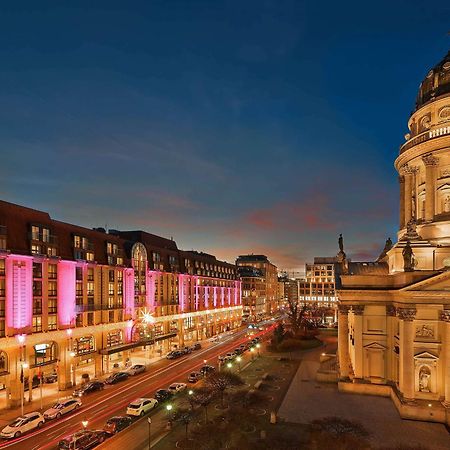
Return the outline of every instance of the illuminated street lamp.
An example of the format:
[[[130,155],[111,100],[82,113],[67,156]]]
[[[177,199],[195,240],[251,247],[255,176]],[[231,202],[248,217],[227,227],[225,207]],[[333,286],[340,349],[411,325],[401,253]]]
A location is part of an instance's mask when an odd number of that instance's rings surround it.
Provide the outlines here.
[[[206,358],[205,360],[204,358],[203,363],[206,364],[207,362]]]
[[[242,359],[239,355],[236,359],[236,360],[238,363],[238,368],[240,374],[241,368],[241,361]]]
[[[82,425],[84,430],[86,430],[86,429],[88,425],[88,420],[85,418],[86,419],[82,420]]]
[[[227,368],[231,370],[232,367],[232,363],[230,362],[227,363]]]
[[[255,348],[253,347],[251,347],[250,350],[252,357],[252,361],[254,358],[254,354]]]
[[[259,350],[261,346],[260,347],[260,343],[257,343],[256,346],[258,353],[258,358],[260,355],[260,350]]]
[[[171,415],[170,415],[173,408],[174,407],[170,404],[168,404],[166,405],[167,415],[168,422],[167,425],[167,429],[170,430],[172,426],[171,419]]]

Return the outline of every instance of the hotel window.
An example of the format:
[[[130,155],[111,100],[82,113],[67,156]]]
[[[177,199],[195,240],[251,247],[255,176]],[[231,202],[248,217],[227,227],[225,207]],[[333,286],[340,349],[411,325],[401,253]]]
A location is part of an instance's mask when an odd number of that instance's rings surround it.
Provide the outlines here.
[[[82,267],[76,267],[76,280],[78,281],[82,281],[83,279],[83,271]]]
[[[32,225],[31,228],[31,239],[34,240],[40,240],[39,238],[40,230],[38,226]]]
[[[5,261],[4,259],[0,259],[0,276],[4,276],[5,274]]]
[[[94,294],[94,283],[92,282],[88,282],[87,285],[87,295],[89,296],[93,296]]]
[[[92,252],[86,252],[86,260],[89,261],[93,262],[94,260],[94,253]]]
[[[0,298],[0,317],[3,318],[5,317],[5,300],[4,298]]]
[[[88,326],[90,326],[94,325],[94,313],[88,313],[87,316],[87,322]]]
[[[83,317],[82,313],[80,313],[76,315],[76,327],[82,327],[83,325]]]
[[[52,257],[57,256],[57,252],[55,247],[49,246],[47,249],[47,256],[48,256]]]
[[[57,313],[57,299],[55,298],[49,298],[48,301],[48,312],[49,314],[53,314]]]
[[[49,264],[48,267],[48,279],[57,279],[57,265],[55,264]]]
[[[94,269],[92,268],[88,268],[87,279],[89,281],[94,281]]]
[[[41,315],[42,313],[42,299],[40,298],[34,298],[33,301],[33,314],[36,315]]]
[[[77,281],[76,284],[76,296],[78,297],[82,297],[83,295],[83,286],[82,282]]]
[[[81,248],[81,237],[77,235],[74,235],[74,247],[77,248]]]
[[[0,279],[0,297],[4,297],[5,295],[5,279]]]
[[[42,296],[42,283],[43,282],[34,280],[33,283],[33,296]]]
[[[123,334],[121,330],[115,330],[107,334],[107,347],[109,347],[122,344],[123,342]]]
[[[123,310],[119,310],[118,313],[118,322],[122,322],[123,320]]]
[[[38,255],[42,253],[41,246],[41,245],[36,244],[32,244],[31,247],[31,253],[34,254],[38,254]]]
[[[109,321],[110,323],[114,322],[114,311],[109,311]]]
[[[47,228],[42,228],[42,241],[48,243],[50,242],[50,230]]]
[[[115,278],[115,275],[114,270],[109,270],[109,282],[114,282]]]
[[[48,318],[48,329],[49,331],[56,330],[57,328],[57,316],[55,315],[49,315]]]
[[[95,345],[93,336],[85,336],[74,340],[74,346],[73,351],[78,355],[86,354],[95,351]]]
[[[42,318],[41,316],[37,316],[32,318],[32,324],[33,332],[41,332],[42,330]]]
[[[117,299],[117,306],[118,308],[122,308],[123,306],[123,298],[122,296],[118,296]]]
[[[40,263],[33,263],[33,278],[42,278],[42,264]]]
[[[48,284],[48,295],[51,296],[56,296],[57,294],[57,283],[54,281],[49,281]]]
[[[113,281],[111,284],[111,281],[108,285],[108,293],[110,296],[114,296],[115,291],[114,286],[115,288]]]

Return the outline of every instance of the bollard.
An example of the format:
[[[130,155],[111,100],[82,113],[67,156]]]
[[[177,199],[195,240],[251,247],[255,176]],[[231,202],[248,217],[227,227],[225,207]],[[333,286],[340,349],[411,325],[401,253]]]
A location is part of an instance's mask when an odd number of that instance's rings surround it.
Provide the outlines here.
[[[272,424],[276,424],[277,422],[276,412],[274,411],[272,411],[270,415],[270,423]]]

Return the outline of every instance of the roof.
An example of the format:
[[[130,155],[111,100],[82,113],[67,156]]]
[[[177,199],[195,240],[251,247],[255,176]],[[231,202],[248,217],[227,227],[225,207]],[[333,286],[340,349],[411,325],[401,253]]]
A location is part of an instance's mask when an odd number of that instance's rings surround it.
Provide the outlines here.
[[[416,101],[416,111],[426,103],[435,99],[438,97],[450,94],[450,50],[443,59],[430,70],[420,85]]]

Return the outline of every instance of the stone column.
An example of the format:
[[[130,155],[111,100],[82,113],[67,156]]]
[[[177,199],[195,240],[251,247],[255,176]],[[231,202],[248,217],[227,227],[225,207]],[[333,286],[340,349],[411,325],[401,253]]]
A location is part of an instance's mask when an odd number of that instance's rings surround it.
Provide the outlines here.
[[[438,159],[430,154],[429,155],[425,155],[422,159],[425,165],[425,195],[426,193],[425,202],[425,221],[431,221],[434,219],[435,209],[435,167],[438,163]]]
[[[385,375],[386,379],[396,382],[398,381],[395,376],[395,371],[394,366],[396,363],[394,356],[394,346],[395,342],[394,338],[395,332],[396,308],[392,305],[386,305],[387,331],[387,345],[386,358]]]
[[[444,406],[450,409],[450,310],[442,310],[440,316],[440,320],[444,322],[444,333],[445,339],[443,347],[443,352],[444,366],[443,370],[444,392]]]
[[[354,315],[354,342],[355,358],[353,370],[355,379],[361,379],[364,377],[363,364],[363,321],[364,305],[352,305],[352,311]]]
[[[415,394],[414,363],[414,326],[413,322],[415,317],[416,312],[416,308],[402,308],[398,310],[398,315],[400,319],[400,342],[399,387],[403,396],[406,401],[414,401]]]
[[[349,306],[343,305],[339,305],[338,308],[339,313],[338,324],[338,355],[339,361],[340,379],[347,379],[349,376],[349,351],[348,342],[349,338],[348,335],[349,331],[348,326],[348,316]]]
[[[406,224],[405,219],[405,176],[401,174],[398,178],[400,187],[400,208],[399,206],[400,213],[399,224],[401,229],[405,228]]]

